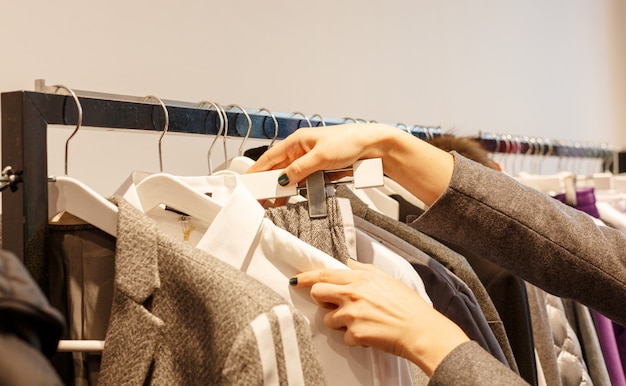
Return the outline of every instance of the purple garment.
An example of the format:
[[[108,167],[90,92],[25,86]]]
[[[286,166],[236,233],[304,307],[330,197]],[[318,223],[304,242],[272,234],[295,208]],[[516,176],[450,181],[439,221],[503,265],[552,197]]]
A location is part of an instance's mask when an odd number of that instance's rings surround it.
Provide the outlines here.
[[[626,386],[626,375],[624,371],[626,367],[626,328],[618,324],[601,314],[594,311],[593,316],[594,321],[598,335],[599,342],[604,356],[607,368],[612,385],[622,385]],[[576,191],[576,203],[575,208],[586,213],[595,218],[601,218],[596,205],[595,193],[593,188],[583,188]],[[566,198],[564,192],[553,197],[566,204]]]
[[[626,327],[623,326],[613,321],[614,332],[623,368],[626,368]]]
[[[603,353],[610,380],[613,386],[626,386],[626,377],[620,356],[620,352],[616,338],[613,322],[609,319],[596,311],[592,311],[593,318],[595,323],[601,348]]]
[[[576,204],[575,208],[588,214],[596,218],[600,218],[600,215],[596,206],[596,200],[594,190],[594,188],[581,188],[576,190]],[[564,193],[559,193],[553,197],[566,204],[566,197]]]

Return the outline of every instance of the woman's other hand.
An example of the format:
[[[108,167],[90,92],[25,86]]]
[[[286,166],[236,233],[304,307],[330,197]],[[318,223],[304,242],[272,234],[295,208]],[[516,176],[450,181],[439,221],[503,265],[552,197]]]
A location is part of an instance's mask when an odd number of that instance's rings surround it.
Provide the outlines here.
[[[469,340],[465,333],[455,324],[430,306],[413,290],[400,281],[383,272],[371,265],[348,260],[348,264],[353,270],[338,270],[328,269],[301,273],[292,279],[291,283],[298,288],[311,287],[311,296],[318,305],[329,310],[324,319],[325,325],[332,329],[345,331],[344,339],[346,344],[377,348],[386,352],[406,358],[421,367],[429,377],[446,355],[459,345]]]

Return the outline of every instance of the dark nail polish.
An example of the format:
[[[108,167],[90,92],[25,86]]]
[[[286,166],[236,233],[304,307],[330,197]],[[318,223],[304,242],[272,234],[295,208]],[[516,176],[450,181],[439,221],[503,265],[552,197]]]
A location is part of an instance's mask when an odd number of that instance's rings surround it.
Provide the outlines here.
[[[292,286],[296,286],[298,283],[298,279],[297,277],[293,277],[289,279],[289,284]]]
[[[289,184],[289,179],[287,175],[286,174],[282,174],[278,179],[278,184],[282,186],[285,186]]]

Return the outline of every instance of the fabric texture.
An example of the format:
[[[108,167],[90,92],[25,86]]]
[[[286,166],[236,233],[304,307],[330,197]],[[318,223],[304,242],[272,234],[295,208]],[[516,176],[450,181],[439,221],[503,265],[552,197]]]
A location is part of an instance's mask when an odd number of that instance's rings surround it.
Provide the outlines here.
[[[244,272],[273,290],[302,313],[309,322],[313,343],[320,355],[327,383],[340,385],[349,384],[367,385],[382,382],[388,384],[411,384],[409,365],[407,360],[370,348],[346,346],[342,332],[328,329],[323,323],[323,312],[310,297],[307,289],[295,289],[289,285],[289,278],[305,270],[326,268],[349,269],[346,265],[277,226],[265,216],[265,211],[240,182],[237,175],[232,173],[217,176],[187,177],[181,179],[188,186],[204,194],[208,192],[222,207],[213,219],[189,219],[198,226],[195,231],[200,235],[192,235],[186,244],[207,252],[238,270]],[[180,238],[180,227],[161,223],[160,220],[171,222],[171,213],[154,207],[147,215],[158,220],[157,226],[176,238]],[[117,191],[137,207],[141,208],[133,180],[131,178]]]
[[[535,346],[527,293],[524,281],[509,271],[489,261],[482,257],[467,250],[456,251],[465,257],[486,289],[495,306],[502,321],[521,375],[524,379],[532,385],[537,384],[537,368],[535,360]]]
[[[393,234],[424,252],[440,263],[457,276],[469,287],[476,298],[483,314],[487,320],[491,329],[507,359],[508,364],[514,371],[518,372],[516,362],[502,321],[495,307],[486,290],[465,258],[423,232],[419,231],[405,223],[390,218],[368,208],[366,204],[361,201],[347,188],[340,186],[336,189],[336,196],[348,198],[352,206],[353,214]]]
[[[355,225],[372,236],[388,247],[403,255],[421,277],[425,284],[428,293],[433,303],[433,307],[457,324],[470,338],[478,343],[495,357],[508,366],[507,360],[489,326],[473,294],[463,281],[436,261],[421,251],[390,233],[381,229],[362,219],[356,217]]]
[[[266,212],[243,186],[237,186],[196,247],[202,250],[210,251],[225,262],[242,271],[275,291],[296,308],[309,320],[313,342],[320,355],[327,383],[337,385],[351,384],[368,385],[385,384],[411,385],[409,361],[373,348],[345,345],[343,332],[327,328],[324,324],[323,319],[326,310],[320,308],[309,295],[310,289],[295,289],[289,285],[289,279],[300,272],[322,268],[349,269],[345,264],[274,224],[267,216]],[[302,212],[302,218],[293,220],[301,224],[294,227],[300,230],[309,218],[308,209]],[[231,235],[233,229],[237,229],[238,238],[236,243],[223,243]],[[338,223],[333,228],[338,238],[343,234]],[[309,237],[318,238],[313,232],[305,232]],[[333,208],[333,203],[327,201],[328,207]],[[321,231],[326,225],[320,225],[317,229]]]
[[[593,385],[586,366],[578,338],[567,318],[563,304],[560,298],[550,294],[546,294],[546,306],[548,311],[557,360],[557,364],[559,368],[563,385],[567,386],[586,385]]]
[[[115,238],[105,232],[87,224],[67,225],[49,224],[49,271],[56,284],[49,289],[50,303],[62,312],[67,322],[67,329],[62,339],[81,340],[104,340],[112,305],[115,255]],[[68,352],[55,354],[55,366],[65,383],[77,386],[84,385],[95,385],[98,377],[101,358],[100,353]]]
[[[67,385],[58,376],[54,369],[46,357],[36,348],[20,337],[12,333],[8,333],[0,332],[0,385],[17,386],[23,386],[35,385],[44,386],[56,386]]]
[[[459,346],[446,356],[437,368],[430,379],[429,386],[442,386],[446,385],[463,386],[490,385],[500,385],[515,386],[528,385],[524,380],[492,356],[485,351],[475,342],[470,341]]]
[[[535,286],[527,282],[526,284],[529,306],[532,323],[535,348],[538,357],[541,363],[541,371],[548,385],[553,386],[563,385],[558,365],[555,351],[554,340],[547,308],[546,305],[546,292]]]
[[[525,280],[559,297],[574,299],[598,311],[621,324],[626,324],[626,308],[616,304],[615,299],[626,298],[626,236],[617,230],[596,224],[591,216],[561,203],[545,194],[524,186],[504,174],[484,167],[455,153],[455,167],[449,187],[427,211],[411,224],[417,229],[447,243],[473,249],[482,256],[511,271]],[[567,226],[554,226],[554,224],[567,224]]]
[[[574,299],[597,310],[623,324],[626,320],[626,309],[614,300],[626,297],[626,261],[625,236],[617,230],[597,225],[591,216],[561,203],[545,194],[524,186],[504,174],[484,167],[453,152],[455,159],[455,168],[448,188],[429,209],[411,224],[415,228],[447,243],[464,248],[471,248],[482,256],[513,272],[525,280],[559,297]],[[492,383],[486,369],[482,384]],[[463,368],[457,366],[456,371],[467,373]],[[567,224],[567,226],[554,226],[554,224]]]
[[[394,277],[402,281],[417,292],[428,304],[433,305],[420,276],[412,270],[410,264],[393,250],[371,238],[357,227],[355,225],[349,201],[343,198],[329,197],[326,199],[328,215],[322,218],[311,218],[308,211],[308,203],[304,202],[266,209],[266,216],[279,226],[308,244],[327,253],[336,259],[344,263],[348,257],[353,258],[361,262],[372,264]],[[348,250],[346,239],[354,240],[355,257],[351,257],[351,253]],[[342,207],[346,213],[342,213]]]
[[[266,209],[265,214],[275,225],[283,229],[314,247],[331,256],[337,260],[345,264],[347,259],[351,257],[346,245],[346,231],[343,225],[343,216],[336,198],[329,198],[326,200],[327,212],[327,216],[319,218],[311,218],[308,209],[308,202],[301,202],[273,208]],[[350,211],[349,216],[353,215]]]
[[[56,309],[52,308],[41,290],[23,265],[14,254],[7,251],[0,251],[0,320],[0,384],[13,385],[62,385],[61,380],[49,361],[55,352],[64,324],[63,317]]]
[[[32,278],[26,269],[13,253],[6,251],[0,251],[0,311],[2,315],[2,332],[11,332],[25,339],[46,357],[50,357],[55,353],[65,322],[60,312],[51,306],[41,290]]]
[[[610,379],[598,337],[590,310],[585,306],[572,300],[563,299],[563,302],[568,320],[579,338],[584,359],[589,370],[589,374],[595,386],[607,386],[611,385]]]
[[[613,322],[602,314],[594,310],[592,314],[601,347],[611,382],[615,386],[622,386],[626,385],[625,372],[620,358],[618,345],[616,340],[614,326]]]
[[[295,374],[311,385],[325,384],[318,355],[312,345],[307,320],[269,288],[208,254],[179,242],[157,230],[156,225],[145,215],[119,197],[113,199],[119,208],[115,272],[115,287],[99,382],[104,385],[133,384],[210,384],[214,385],[291,384],[291,363],[300,363],[301,374]],[[285,324],[293,325],[291,333],[286,333]],[[290,350],[295,343],[297,351]]]
[[[596,199],[594,191],[594,188],[581,188],[576,190],[576,203],[575,208],[584,212],[596,218],[600,218],[600,214],[596,206]],[[565,193],[560,193],[553,196],[558,200],[566,204],[566,197]]]

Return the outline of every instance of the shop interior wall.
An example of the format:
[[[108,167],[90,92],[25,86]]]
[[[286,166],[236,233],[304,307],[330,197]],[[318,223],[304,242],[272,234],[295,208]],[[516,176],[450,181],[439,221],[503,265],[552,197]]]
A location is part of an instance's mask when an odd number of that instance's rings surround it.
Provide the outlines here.
[[[218,103],[334,117],[350,117],[383,122],[439,126],[457,135],[475,135],[483,131],[608,144],[617,150],[626,147],[626,3],[622,0],[529,0],[523,1],[479,0],[470,2],[450,0],[324,1],[289,1],[111,0],[104,2],[62,0],[53,2],[0,0],[0,91],[34,90],[34,79],[43,78],[49,84],[61,83],[72,88],[141,96],[151,94],[167,99],[189,101],[211,100]],[[85,129],[76,134],[70,145],[69,175],[80,179],[104,195],[111,194],[133,170],[158,171],[157,133],[125,133]],[[169,134],[163,141],[163,171],[180,174],[207,174],[207,150],[212,138]],[[49,127],[49,174],[63,174],[64,142],[73,128]],[[229,156],[234,156],[241,140],[229,139]],[[215,166],[224,161],[219,146],[212,156]],[[246,144],[251,147],[268,142],[262,140]]]

